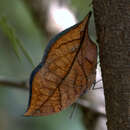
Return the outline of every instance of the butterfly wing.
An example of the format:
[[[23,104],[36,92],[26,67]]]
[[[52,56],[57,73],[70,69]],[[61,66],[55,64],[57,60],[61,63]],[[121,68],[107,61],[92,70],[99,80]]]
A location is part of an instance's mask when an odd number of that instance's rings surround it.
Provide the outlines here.
[[[33,72],[31,76],[30,83],[30,97],[29,106],[26,113],[24,114],[27,116],[36,116],[47,115],[55,113],[60,111],[72,104],[85,90],[90,88],[95,78],[96,62],[96,46],[90,39],[88,35],[88,21],[90,17],[90,13],[85,19],[78,24],[66,30],[60,34],[54,39],[50,42],[46,50],[45,49],[45,54],[41,63],[36,68]]]

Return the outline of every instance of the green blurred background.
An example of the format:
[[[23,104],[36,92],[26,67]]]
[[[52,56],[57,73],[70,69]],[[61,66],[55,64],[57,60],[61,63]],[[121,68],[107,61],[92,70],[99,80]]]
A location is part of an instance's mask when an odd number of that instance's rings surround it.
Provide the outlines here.
[[[62,112],[52,115],[44,117],[24,117],[23,115],[27,107],[28,99],[29,94],[27,90],[15,88],[15,87],[4,86],[0,84],[0,130],[85,130],[86,128],[83,119],[83,113],[81,108],[79,107],[76,113],[72,119],[69,119],[69,115],[70,115],[72,111],[72,107],[68,108]],[[33,21],[32,15],[31,15],[30,11],[22,0],[0,0],[0,17],[5,16],[9,24],[15,31],[16,35],[27,52],[33,60],[34,65],[37,65],[43,56],[44,48],[49,40]],[[32,64],[28,60],[19,47],[18,48],[20,59],[17,57],[11,42],[8,38],[3,29],[0,26],[0,79],[6,79],[18,81],[29,79],[29,76],[33,68]],[[76,17],[80,20],[86,15],[90,8],[87,8],[91,0],[81,0],[83,1],[75,0],[71,0],[69,6],[76,10]],[[94,35],[92,31],[90,30],[92,35]]]

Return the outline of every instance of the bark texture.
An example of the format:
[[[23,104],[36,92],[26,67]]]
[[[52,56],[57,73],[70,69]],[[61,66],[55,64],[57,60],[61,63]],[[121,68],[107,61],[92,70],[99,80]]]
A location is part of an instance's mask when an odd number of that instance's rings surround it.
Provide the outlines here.
[[[120,0],[93,0],[94,10],[95,20],[98,39],[100,52],[100,58],[102,73],[104,89],[107,117],[107,122],[108,130],[130,130],[130,0],[124,0],[126,1]]]

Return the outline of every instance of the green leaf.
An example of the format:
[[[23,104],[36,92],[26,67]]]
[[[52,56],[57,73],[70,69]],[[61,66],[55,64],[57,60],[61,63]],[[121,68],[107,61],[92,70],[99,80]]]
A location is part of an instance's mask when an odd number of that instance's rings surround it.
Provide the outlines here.
[[[11,42],[10,42],[12,46],[15,53],[19,60],[21,59],[19,52],[18,48],[19,49],[20,48],[24,55],[32,65],[33,66],[34,66],[32,58],[30,56],[27,51],[24,47],[21,42],[17,37],[14,30],[7,22],[7,20],[5,16],[2,16],[0,20],[0,27],[1,27],[3,31]]]
[[[35,66],[31,57],[28,53],[26,49],[24,47],[19,39],[16,39],[17,42],[24,55],[32,65],[34,68]]]
[[[10,42],[12,45],[14,51],[19,60],[20,60],[20,57],[17,44],[16,38],[13,28],[10,27],[7,23],[6,17],[4,16],[2,16],[0,20],[0,26],[5,34],[11,42]]]

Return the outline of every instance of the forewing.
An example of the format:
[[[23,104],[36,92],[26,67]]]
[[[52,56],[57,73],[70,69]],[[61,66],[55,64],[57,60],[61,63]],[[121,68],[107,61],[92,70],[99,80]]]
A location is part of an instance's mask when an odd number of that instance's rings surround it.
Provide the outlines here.
[[[31,93],[29,105],[27,112],[24,114],[27,116],[36,116],[47,115],[55,113],[60,111],[72,104],[84,91],[90,88],[92,84],[95,79],[96,59],[97,54],[96,53],[96,46],[90,39],[88,35],[88,21],[90,17],[90,13],[84,20],[72,28],[65,32],[65,34],[61,35],[51,46],[47,52],[47,56],[43,58],[44,62],[41,62],[39,69],[36,70],[31,79]]]

